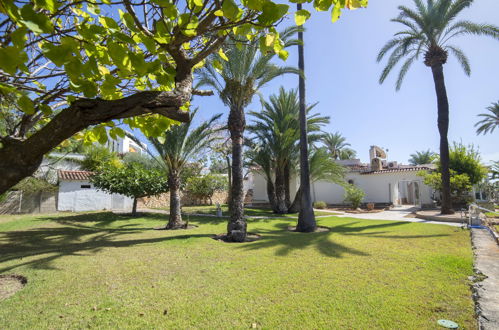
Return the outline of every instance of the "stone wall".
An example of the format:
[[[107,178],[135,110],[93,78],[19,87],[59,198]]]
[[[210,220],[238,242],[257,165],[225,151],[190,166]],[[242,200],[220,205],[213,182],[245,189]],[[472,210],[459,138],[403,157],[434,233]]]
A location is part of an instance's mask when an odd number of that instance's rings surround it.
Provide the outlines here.
[[[217,204],[215,203],[225,204],[227,203],[228,193],[226,192],[216,192],[211,199],[201,200],[192,196],[185,192],[181,192],[181,202],[182,206],[204,205]],[[138,200],[138,208],[169,208],[170,195],[169,193],[166,193],[155,196],[147,197],[142,198]]]
[[[0,204],[0,214],[29,213],[54,213],[57,209],[57,192],[39,192],[28,194],[23,194],[18,191],[11,191]]]

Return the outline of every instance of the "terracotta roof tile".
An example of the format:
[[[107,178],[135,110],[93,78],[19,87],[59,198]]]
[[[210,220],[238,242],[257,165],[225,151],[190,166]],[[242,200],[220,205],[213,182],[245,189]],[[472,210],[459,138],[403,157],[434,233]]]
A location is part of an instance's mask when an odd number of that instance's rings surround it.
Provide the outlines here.
[[[92,172],[86,171],[82,171],[72,170],[74,171],[66,170],[58,170],[58,178],[59,180],[78,181],[86,181],[90,179],[90,176],[94,173]]]
[[[359,173],[364,175],[371,174],[380,174],[398,172],[418,171],[423,170],[433,170],[429,167],[421,166],[418,166],[414,167],[395,168],[389,169],[384,169],[376,171],[366,171]]]

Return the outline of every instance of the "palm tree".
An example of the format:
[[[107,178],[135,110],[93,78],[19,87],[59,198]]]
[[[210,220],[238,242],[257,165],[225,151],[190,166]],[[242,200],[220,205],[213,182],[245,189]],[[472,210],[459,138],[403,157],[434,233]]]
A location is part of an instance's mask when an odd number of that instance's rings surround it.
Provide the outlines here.
[[[211,65],[206,65],[199,73],[199,85],[207,85],[216,90],[223,103],[229,107],[228,127],[232,143],[232,180],[230,206],[231,211],[230,218],[227,228],[227,241],[242,242],[246,239],[246,221],[244,217],[243,162],[243,140],[246,124],[244,110],[251,102],[255,94],[265,85],[276,77],[289,73],[299,74],[298,69],[291,67],[281,67],[271,63],[274,54],[260,54],[258,42],[254,41],[242,46],[236,42],[228,42],[225,46],[225,53],[229,61],[225,61],[219,54],[211,56]],[[297,28],[289,28],[280,35],[284,41],[296,33]],[[215,67],[215,62],[221,67],[218,71]],[[293,41],[289,41],[285,46],[292,45]]]
[[[499,161],[495,161],[491,167],[490,166],[490,171],[492,175],[491,179],[499,179]]]
[[[261,100],[263,109],[259,112],[250,112],[254,119],[254,123],[248,127],[248,130],[255,135],[260,144],[265,146],[264,150],[271,154],[268,157],[272,160],[272,166],[275,179],[275,203],[270,205],[273,205],[274,212],[282,214],[287,212],[290,205],[290,185],[291,169],[294,167],[299,154],[300,125],[299,122],[299,105],[297,91],[293,90],[287,91],[282,86],[278,94],[270,95],[269,101]],[[322,125],[329,123],[329,117],[321,116],[317,114],[310,115],[311,110],[314,108],[315,104],[307,107],[307,126],[309,142],[315,141],[322,137],[322,133],[318,134]],[[273,199],[269,195],[269,200]]]
[[[328,149],[333,159],[338,160],[336,159],[341,159],[346,156],[350,156],[352,151],[355,153],[352,149],[347,148],[351,144],[346,142],[346,138],[342,136],[340,132],[334,133],[326,133],[323,138],[323,142]],[[342,151],[349,150],[345,153]]]
[[[305,82],[304,45],[303,30],[298,31],[298,68],[302,74],[299,77],[299,104],[300,110],[299,114],[300,128],[300,186],[301,190],[300,197],[300,208],[296,230],[299,232],[314,232],[316,228],[315,214],[314,213],[312,203],[310,185],[310,174],[309,159],[306,118],[306,109]],[[302,11],[302,5],[299,1],[297,4],[297,11]]]
[[[190,122],[177,125],[173,125],[161,136],[157,138],[147,138],[150,142],[163,161],[168,177],[168,183],[170,195],[169,220],[164,229],[174,229],[185,228],[185,224],[182,219],[181,212],[180,192],[181,182],[181,173],[186,168],[190,161],[194,159],[216,139],[214,132],[213,125],[221,116],[221,114],[217,114],[210,119],[201,123],[198,127],[192,129],[192,118],[197,114],[197,109],[192,112]],[[148,153],[154,157],[152,152],[148,149]]]
[[[482,134],[493,133],[495,128],[499,127],[499,102],[494,102],[491,106],[487,107],[487,110],[490,111],[490,114],[488,113],[479,114],[478,116],[484,118],[476,123],[474,127],[478,127],[476,131],[477,135]]]
[[[345,148],[341,150],[339,159],[341,160],[345,160],[354,159],[357,157],[357,154],[355,150],[349,148]]]
[[[399,6],[400,15],[391,21],[402,24],[406,29],[395,34],[395,37],[386,43],[379,53],[377,59],[379,63],[389,51],[392,51],[378,82],[383,83],[388,75],[401,60],[405,59],[399,73],[395,89],[399,90],[406,74],[413,63],[424,54],[424,64],[431,68],[437,97],[438,115],[438,126],[440,137],[440,156],[442,167],[441,177],[442,181],[442,201],[441,214],[453,214],[450,195],[449,150],[447,135],[449,123],[449,107],[443,72],[443,66],[447,61],[449,52],[455,56],[462,67],[466,75],[470,75],[470,69],[469,60],[460,48],[450,43],[455,37],[466,35],[484,35],[499,39],[499,27],[487,24],[478,24],[465,20],[455,21],[458,14],[472,4],[473,0],[427,0],[426,4],[421,0],[413,0],[416,8],[412,9],[405,6]]]
[[[410,155],[409,164],[412,165],[419,165],[430,164],[434,161],[436,157],[435,153],[428,149],[429,150],[421,151],[417,151],[413,154]]]

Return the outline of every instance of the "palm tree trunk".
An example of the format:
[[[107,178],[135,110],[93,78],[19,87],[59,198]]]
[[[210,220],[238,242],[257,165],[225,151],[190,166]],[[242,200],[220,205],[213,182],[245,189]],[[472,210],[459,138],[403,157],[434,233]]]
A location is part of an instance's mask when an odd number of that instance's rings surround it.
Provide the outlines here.
[[[166,228],[169,229],[175,229],[184,228],[185,224],[182,220],[181,212],[180,191],[180,179],[179,174],[175,171],[171,171],[169,175],[168,180],[170,195],[170,210],[169,221]]]
[[[266,182],[267,182],[266,186],[267,190],[267,194],[271,208],[275,213],[277,211],[276,200],[275,187],[270,176],[267,176],[267,178]]]
[[[228,205],[229,213],[231,209],[231,202],[232,178],[232,171],[230,159],[229,155],[227,155],[226,157],[228,176],[228,198],[227,196]]]
[[[285,179],[284,168],[280,166],[276,166],[275,173],[275,188],[276,204],[275,213],[282,214],[286,213],[287,209],[285,197]]]
[[[244,216],[243,166],[243,137],[245,126],[245,122],[244,109],[239,107],[232,107],[229,114],[228,123],[232,144],[232,177],[230,207],[230,217],[227,229],[227,238],[229,241],[240,242],[245,242],[247,226]]]
[[[291,173],[290,175],[291,170],[290,169],[290,164],[288,160],[284,169],[284,181],[285,187],[284,185],[285,193],[285,200],[286,206],[289,210],[290,205],[291,206],[290,187],[290,179]]]
[[[436,64],[431,67],[437,96],[438,114],[438,126],[440,137],[440,155],[441,171],[442,189],[441,214],[450,214],[454,213],[452,209],[451,199],[450,182],[449,159],[449,148],[447,134],[448,134],[449,120],[449,107],[445,84],[442,64]]]
[[[301,197],[301,204],[296,231],[301,232],[313,232],[316,228],[316,222],[311,200],[310,179],[308,156],[308,149],[307,128],[306,113],[305,90],[305,83],[303,75],[305,71],[304,60],[303,32],[301,29],[298,33],[299,44],[298,45],[298,66],[301,73],[299,77],[299,103],[300,109],[299,113],[300,125],[300,175]],[[300,2],[297,5],[297,10],[301,10],[302,6]]]
[[[297,191],[294,199],[291,205],[288,210],[288,213],[297,213],[300,211],[301,197],[301,186],[300,186]]]

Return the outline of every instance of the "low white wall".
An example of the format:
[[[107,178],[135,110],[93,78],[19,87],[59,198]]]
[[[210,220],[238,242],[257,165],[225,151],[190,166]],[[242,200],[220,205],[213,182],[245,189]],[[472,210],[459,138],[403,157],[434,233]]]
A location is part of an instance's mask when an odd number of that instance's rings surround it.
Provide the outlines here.
[[[432,204],[431,200],[432,192],[431,188],[423,184],[422,178],[416,175],[417,171],[409,171],[405,172],[395,172],[379,174],[362,174],[354,172],[346,174],[346,180],[353,180],[353,183],[365,192],[365,196],[363,202],[384,203],[388,203],[399,204],[399,182],[408,181],[415,181],[419,183],[421,204]],[[344,190],[340,185],[325,181],[319,181],[312,184],[311,188],[313,201],[323,201],[329,204],[344,204]],[[256,201],[264,201],[268,202],[268,198],[266,190],[266,182],[264,177],[258,173],[254,173],[254,195],[253,199]],[[295,187],[299,187],[299,183],[292,179],[292,198],[294,197]]]
[[[110,210],[131,211],[133,202],[133,199],[122,195],[115,194],[111,194],[98,190],[88,181],[69,181],[61,180],[59,184],[58,211],[67,211],[78,212],[89,211]],[[81,185],[90,185],[90,188],[82,188]]]

